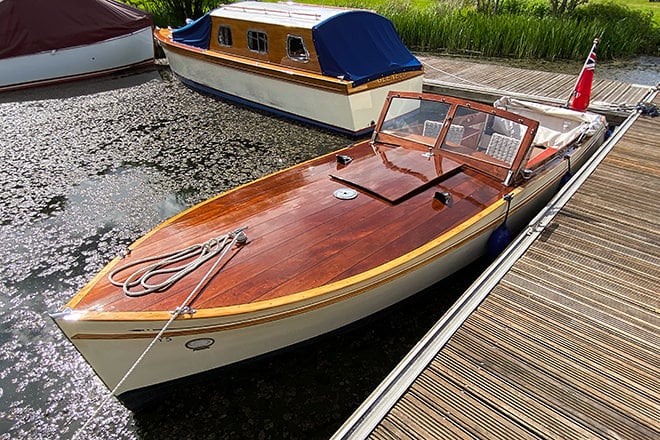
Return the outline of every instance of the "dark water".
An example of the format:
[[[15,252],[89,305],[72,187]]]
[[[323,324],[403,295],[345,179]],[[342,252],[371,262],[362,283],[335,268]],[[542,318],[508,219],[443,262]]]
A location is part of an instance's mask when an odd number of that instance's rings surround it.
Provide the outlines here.
[[[79,438],[198,439],[248,438],[296,439],[326,438],[334,432],[483,269],[479,264],[389,311],[351,329],[277,355],[225,370],[202,383],[174,387],[169,395],[144,411],[133,415],[112,398],[95,417],[91,416],[109,393],[89,367],[47,316],[56,311],[121,249],[170,216],[229,188],[350,143],[350,139],[221,102],[188,90],[171,77],[167,69],[137,75],[0,95],[0,260],[0,439],[47,439],[70,438],[79,432]],[[79,430],[90,419],[86,430]]]

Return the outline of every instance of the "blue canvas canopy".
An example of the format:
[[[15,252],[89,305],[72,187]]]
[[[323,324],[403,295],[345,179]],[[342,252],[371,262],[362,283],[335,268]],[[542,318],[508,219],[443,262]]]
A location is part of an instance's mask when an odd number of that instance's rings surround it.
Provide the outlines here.
[[[365,83],[391,74],[422,69],[421,64],[401,41],[392,23],[384,17],[367,11],[349,11],[336,15],[314,26],[312,30],[314,42],[323,74],[328,76],[339,77],[352,81],[357,85]]]
[[[210,15],[207,13],[198,19],[182,27],[172,31],[172,39],[177,42],[207,50],[209,47],[211,30],[212,26]]]

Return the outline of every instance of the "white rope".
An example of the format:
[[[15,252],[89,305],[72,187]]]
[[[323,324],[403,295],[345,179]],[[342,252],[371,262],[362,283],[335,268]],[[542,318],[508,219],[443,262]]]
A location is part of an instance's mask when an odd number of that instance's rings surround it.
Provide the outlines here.
[[[455,78],[461,81],[475,85],[481,87],[485,87],[485,85],[471,81],[443,70],[433,66],[427,63],[422,61],[422,64],[424,64],[424,66],[436,71]]]
[[[137,264],[155,260],[163,257],[169,261],[171,256],[177,256],[194,248],[199,249],[203,252],[205,248],[214,248],[212,257],[207,253],[200,253],[200,257],[193,263],[203,260],[190,270],[187,265],[181,267],[185,272],[180,276],[176,276],[177,281],[215,255],[222,251],[213,265],[181,304],[172,313],[170,318],[112,390],[103,400],[98,407],[74,435],[72,439],[76,440],[79,436],[96,417],[116,392],[133,372],[153,347],[161,338],[172,322],[188,309],[189,303],[197,294],[209,278],[215,271],[227,252],[237,243],[245,243],[246,237],[243,231],[248,227],[244,227],[201,245],[195,245],[180,251],[169,253],[159,257],[146,258],[124,266],[118,270],[113,271],[109,276],[111,282],[116,285],[125,285],[129,279],[123,283],[116,284],[110,277],[114,274]],[[142,278],[146,276],[146,279],[158,273],[172,271],[170,270],[161,270],[147,271],[140,269],[129,276],[131,280],[136,272],[143,273]],[[155,285],[145,290],[158,286],[154,291],[162,290],[172,285],[175,281],[169,282],[174,276],[167,281],[159,284],[168,284],[164,286]],[[224,246],[229,238],[231,238],[229,245]],[[173,261],[179,261],[183,258],[177,257]],[[149,266],[158,266],[154,264]]]
[[[113,285],[122,287],[125,294],[132,297],[142,296],[155,292],[164,291],[222,251],[221,258],[236,241],[245,236],[242,228],[225,235],[209,240],[205,243],[193,245],[183,249],[151,257],[140,259],[119,267],[109,273],[108,278]],[[140,268],[132,273],[123,281],[117,281],[115,278],[117,274],[133,267],[142,265],[153,261],[153,263]],[[153,284],[148,281],[155,276],[173,273],[170,277],[163,281]],[[177,266],[172,265],[191,258],[197,255],[196,259],[185,264]],[[227,247],[227,241],[233,237],[231,245]],[[134,289],[139,286],[139,290]]]

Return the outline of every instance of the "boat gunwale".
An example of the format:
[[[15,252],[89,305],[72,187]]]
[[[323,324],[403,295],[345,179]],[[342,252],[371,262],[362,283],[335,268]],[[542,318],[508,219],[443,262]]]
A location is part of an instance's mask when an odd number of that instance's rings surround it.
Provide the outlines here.
[[[171,39],[171,29],[157,28],[152,32],[160,44],[168,47],[166,48],[181,55],[195,58],[199,60],[250,73],[299,84],[305,86],[311,86],[344,95],[349,95],[397,83],[423,75],[424,69],[402,72],[386,75],[357,86],[353,86],[354,82],[313,72],[306,70],[272,63],[208,49],[204,49],[176,42]]]

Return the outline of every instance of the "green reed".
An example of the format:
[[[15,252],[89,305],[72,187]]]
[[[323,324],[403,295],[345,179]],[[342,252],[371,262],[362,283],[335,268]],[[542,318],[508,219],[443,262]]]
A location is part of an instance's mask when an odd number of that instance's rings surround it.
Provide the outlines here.
[[[557,60],[583,60],[591,47],[594,38],[601,38],[598,53],[599,59],[619,59],[641,54],[658,55],[658,46],[660,42],[660,29],[653,23],[653,15],[649,12],[634,10],[608,0],[579,7],[568,17],[553,17],[550,13],[548,3],[542,0],[500,0],[501,14],[485,14],[476,11],[471,2],[456,0],[318,0],[297,0],[303,2],[371,9],[390,19],[407,46],[416,51],[421,51],[503,58]],[[172,0],[122,0],[152,12],[157,26],[180,26],[166,6]],[[197,0],[207,2],[215,4],[214,0]]]
[[[608,59],[628,57],[636,54],[657,52],[658,31],[653,29],[650,18],[646,20],[642,17],[625,17],[616,20],[611,17],[587,16],[556,17],[546,16],[541,17],[507,14],[483,14],[468,8],[457,9],[441,4],[421,9],[408,6],[404,4],[389,3],[377,8],[377,12],[387,17],[392,21],[404,42],[413,50],[523,59],[568,60],[583,60],[590,48],[594,38],[602,38],[598,53],[600,59]]]

